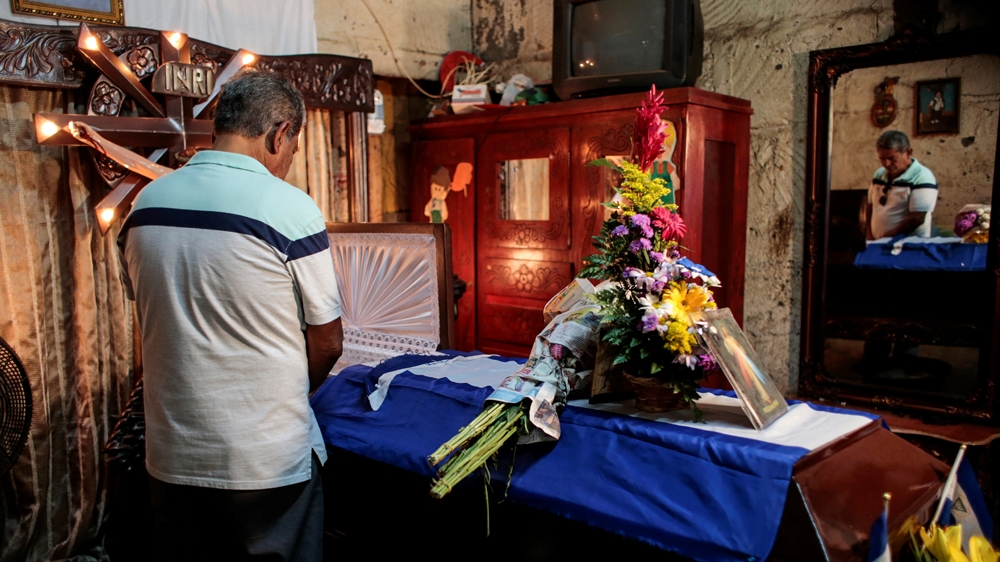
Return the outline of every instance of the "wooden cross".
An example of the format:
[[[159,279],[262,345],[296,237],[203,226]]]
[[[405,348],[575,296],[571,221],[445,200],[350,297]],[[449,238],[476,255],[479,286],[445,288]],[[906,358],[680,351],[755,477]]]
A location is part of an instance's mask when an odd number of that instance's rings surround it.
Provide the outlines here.
[[[85,24],[81,23],[76,49],[99,69],[105,77],[149,113],[151,117],[127,117],[103,115],[35,114],[35,126],[38,143],[44,145],[79,146],[84,144],[71,134],[68,127],[71,122],[84,122],[113,144],[135,148],[158,148],[148,158],[154,162],[162,161],[172,167],[176,165],[176,153],[191,148],[210,148],[213,143],[213,122],[204,118],[217,101],[221,86],[242,68],[256,61],[256,55],[242,49],[236,52],[211,81],[202,84],[212,83],[211,94],[193,106],[189,98],[196,96],[186,76],[171,76],[159,81],[171,87],[163,93],[163,105],[140,81],[130,66],[116,56]],[[103,234],[128,209],[137,194],[149,180],[134,172],[129,172],[96,207],[99,225]],[[191,65],[189,37],[184,33],[160,31],[161,70],[175,71],[168,63]],[[178,92],[186,87],[188,92]]]

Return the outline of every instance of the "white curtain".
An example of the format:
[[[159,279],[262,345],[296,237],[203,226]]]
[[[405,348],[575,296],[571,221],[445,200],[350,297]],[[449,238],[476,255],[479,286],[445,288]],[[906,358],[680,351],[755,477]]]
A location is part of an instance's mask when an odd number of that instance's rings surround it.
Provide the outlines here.
[[[233,49],[243,48],[263,55],[282,55],[316,53],[317,45],[313,0],[124,0],[125,22],[127,26],[163,30],[181,31],[193,38]],[[80,21],[16,16],[11,13],[10,1],[2,0],[0,4],[0,19],[39,24],[77,27]]]

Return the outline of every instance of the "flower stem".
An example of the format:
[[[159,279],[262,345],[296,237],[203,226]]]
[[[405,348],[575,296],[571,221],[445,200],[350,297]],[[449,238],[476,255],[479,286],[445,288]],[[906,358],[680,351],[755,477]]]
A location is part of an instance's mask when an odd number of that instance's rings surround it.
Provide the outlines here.
[[[462,480],[484,465],[508,440],[527,429],[526,407],[519,404],[501,404],[497,412],[489,416],[492,421],[470,440],[459,439],[458,435],[453,440],[465,442],[465,446],[454,455],[439,471],[432,485],[431,496],[437,499],[444,497]],[[490,408],[484,414],[494,409]]]

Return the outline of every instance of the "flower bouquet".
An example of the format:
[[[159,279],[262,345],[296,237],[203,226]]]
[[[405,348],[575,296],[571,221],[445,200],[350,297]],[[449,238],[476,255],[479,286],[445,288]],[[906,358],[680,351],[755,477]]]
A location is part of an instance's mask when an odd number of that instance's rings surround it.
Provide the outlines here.
[[[991,209],[991,205],[967,205],[956,215],[954,231],[956,235],[962,237],[964,243],[988,243],[989,233]]]
[[[669,191],[662,179],[650,177],[649,169],[662,153],[666,127],[659,115],[666,109],[653,87],[638,110],[633,135],[633,151],[629,160],[616,165],[604,158],[589,164],[613,168],[622,174],[623,180],[614,199],[603,204],[613,210],[593,242],[598,253],[588,257],[579,277],[604,280],[593,297],[601,305],[602,340],[616,349],[613,365],[621,365],[637,392],[651,385],[669,388],[680,408],[689,403],[700,420],[701,414],[694,401],[698,399],[697,386],[705,371],[716,367],[713,358],[699,343],[695,335],[697,314],[716,307],[710,287],[718,286],[720,281],[710,272],[680,255],[680,241],[686,232],[685,222],[677,213],[677,205],[664,203]],[[642,408],[642,402],[637,396],[637,405]]]

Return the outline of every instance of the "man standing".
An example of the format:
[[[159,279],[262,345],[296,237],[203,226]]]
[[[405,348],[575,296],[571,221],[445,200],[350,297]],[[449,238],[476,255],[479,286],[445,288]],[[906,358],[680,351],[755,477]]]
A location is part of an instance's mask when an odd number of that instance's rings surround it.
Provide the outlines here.
[[[932,214],[937,200],[938,187],[933,173],[913,157],[908,137],[900,131],[886,131],[877,139],[876,148],[882,167],[876,171],[869,190],[866,207],[866,239],[871,240],[903,234],[927,237],[931,235]]]
[[[143,348],[147,456],[157,553],[162,560],[322,560],[323,498],[319,470],[327,455],[307,394],[323,382],[342,350],[341,308],[323,215],[309,196],[283,181],[291,165],[305,117],[303,98],[292,85],[274,73],[243,71],[223,87],[216,112],[214,149],[197,153],[186,166],[148,185],[139,195],[119,237],[126,291],[136,302]]]

